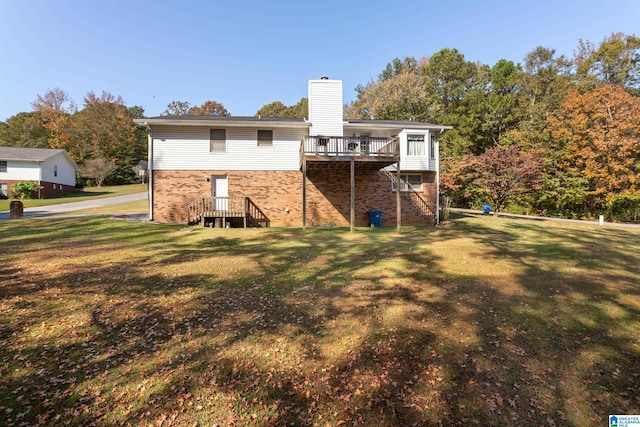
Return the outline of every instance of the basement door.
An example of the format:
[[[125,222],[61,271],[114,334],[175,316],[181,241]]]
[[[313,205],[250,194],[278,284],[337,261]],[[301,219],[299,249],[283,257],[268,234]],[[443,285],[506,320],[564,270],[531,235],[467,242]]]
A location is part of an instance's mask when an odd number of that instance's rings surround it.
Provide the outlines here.
[[[221,175],[214,175],[211,177],[212,187],[212,195],[215,201],[215,210],[222,211],[228,211],[228,177]]]

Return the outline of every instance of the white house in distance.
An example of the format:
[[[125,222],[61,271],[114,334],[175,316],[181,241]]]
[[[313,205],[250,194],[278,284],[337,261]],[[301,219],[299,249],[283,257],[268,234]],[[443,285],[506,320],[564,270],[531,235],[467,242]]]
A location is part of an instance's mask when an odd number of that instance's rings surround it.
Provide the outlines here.
[[[149,135],[149,185],[150,219],[159,222],[175,222],[238,226],[318,226],[335,224],[339,226],[396,225],[432,225],[438,222],[439,137],[449,126],[411,121],[354,120],[343,117],[342,81],[325,78],[309,80],[309,109],[307,118],[182,116],[164,116],[135,119],[134,123],[146,128]]]
[[[11,195],[11,186],[16,183],[31,180],[42,187],[37,194],[37,198],[45,198],[68,193],[75,191],[76,179],[76,174],[80,169],[64,149],[57,149],[25,148],[19,147],[0,147],[0,197]]]

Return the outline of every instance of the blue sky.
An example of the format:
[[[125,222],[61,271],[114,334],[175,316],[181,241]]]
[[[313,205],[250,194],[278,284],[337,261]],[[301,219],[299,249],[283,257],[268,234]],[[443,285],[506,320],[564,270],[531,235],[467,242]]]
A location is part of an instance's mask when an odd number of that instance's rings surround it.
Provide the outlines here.
[[[552,48],[570,57],[581,39],[598,43],[613,32],[640,35],[640,1],[636,0],[531,0],[367,1],[334,0],[312,1],[275,1],[51,0],[0,0],[0,121],[31,108],[31,103],[48,89],[59,87],[80,105],[86,93],[106,91],[122,97],[128,106],[138,105],[144,107],[147,116],[159,115],[172,100],[188,101],[195,106],[211,99],[220,102],[235,116],[254,115],[261,106],[277,100],[290,106],[306,95],[308,79],[324,76],[343,80],[345,104],[355,98],[354,88],[375,78],[394,57],[426,57],[446,47],[458,49],[469,60],[491,65],[504,58],[518,63],[537,46]]]

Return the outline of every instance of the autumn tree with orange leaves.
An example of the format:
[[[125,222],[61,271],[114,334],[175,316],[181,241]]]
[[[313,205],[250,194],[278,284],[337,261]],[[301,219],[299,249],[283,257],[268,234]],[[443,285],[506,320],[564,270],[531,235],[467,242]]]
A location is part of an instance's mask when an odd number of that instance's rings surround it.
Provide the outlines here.
[[[632,96],[623,86],[608,84],[596,88],[592,91],[581,93],[576,90],[570,92],[565,98],[557,115],[549,120],[553,138],[565,151],[558,165],[560,170],[566,172],[578,172],[588,180],[588,208],[594,216],[606,208],[610,214],[618,207],[640,202],[640,99]]]

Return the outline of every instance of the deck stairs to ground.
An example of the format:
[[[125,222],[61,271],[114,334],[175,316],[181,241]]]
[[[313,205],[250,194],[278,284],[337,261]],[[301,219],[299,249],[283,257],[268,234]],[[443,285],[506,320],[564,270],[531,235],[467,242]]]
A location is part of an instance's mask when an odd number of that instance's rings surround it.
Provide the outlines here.
[[[401,197],[410,202],[420,213],[423,218],[431,223],[435,223],[437,219],[436,211],[435,207],[427,202],[418,192],[414,191],[400,191]],[[396,178],[396,174],[386,170],[383,170],[392,183],[395,183]]]
[[[251,227],[270,227],[270,221],[263,211],[248,197],[239,196],[229,197],[210,197],[201,197],[194,200],[187,206],[188,218],[187,224],[191,225],[198,224],[204,225],[211,224],[215,224],[218,218],[223,226],[233,218],[239,218],[244,228]]]

